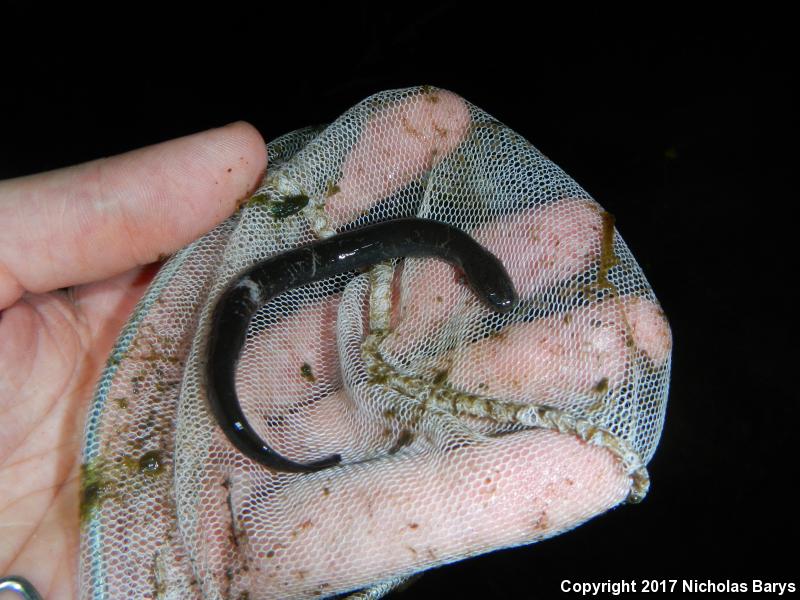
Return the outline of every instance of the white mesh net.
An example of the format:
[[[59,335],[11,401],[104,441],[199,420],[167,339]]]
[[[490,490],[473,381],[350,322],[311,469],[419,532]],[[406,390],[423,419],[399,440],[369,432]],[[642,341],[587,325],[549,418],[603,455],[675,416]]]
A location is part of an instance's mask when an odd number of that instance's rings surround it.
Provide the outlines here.
[[[284,598],[323,597],[357,589],[365,597],[378,597],[415,572],[497,548],[528,543],[557,534],[627,499],[639,500],[648,490],[645,465],[653,455],[663,422],[670,366],[671,332],[648,283],[615,229],[613,219],[562,171],[517,134],[454,94],[431,87],[380,93],[355,106],[327,128],[293,132],[269,144],[270,165],[261,188],[233,217],[168,261],[137,308],[111,355],[90,411],[83,468],[81,590],[83,598]],[[253,320],[237,370],[237,391],[250,424],[282,455],[304,463],[340,452],[342,465],[314,473],[276,473],[248,459],[231,446],[209,414],[203,382],[203,361],[211,311],[220,292],[242,269],[266,257],[345,230],[409,215],[442,221],[467,232],[502,260],[522,299],[515,311],[500,316],[482,305],[449,264],[433,259],[401,259],[285,292],[261,308]]]

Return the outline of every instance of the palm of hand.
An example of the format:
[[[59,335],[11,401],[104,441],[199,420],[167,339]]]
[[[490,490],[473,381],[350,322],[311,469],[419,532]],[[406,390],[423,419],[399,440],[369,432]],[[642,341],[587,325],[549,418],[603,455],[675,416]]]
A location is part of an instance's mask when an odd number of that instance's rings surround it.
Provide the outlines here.
[[[137,270],[106,281],[48,294],[28,295],[3,312],[0,324],[0,336],[15,341],[0,348],[0,411],[3,415],[0,434],[0,519],[4,523],[0,548],[0,573],[37,572],[40,591],[47,597],[70,597],[76,576],[77,565],[80,458],[83,425],[87,406],[101,369],[117,334],[149,280],[149,270]]]
[[[104,363],[121,328],[149,282],[153,270],[140,267],[183,246],[228,216],[257,180],[265,161],[263,141],[250,126],[236,125],[115,158],[104,168],[84,166],[90,177],[63,173],[0,183],[0,222],[11,223],[7,230],[22,232],[0,241],[0,332],[0,478],[0,576],[14,573],[28,577],[46,598],[74,598],[78,563],[80,452],[87,406]],[[491,547],[513,545],[540,535],[569,527],[623,500],[630,483],[610,456],[566,436],[553,444],[551,435],[533,461],[537,431],[512,441],[499,439],[497,444],[517,444],[526,451],[518,453],[519,470],[507,463],[506,497],[497,500],[498,519],[482,521],[478,540],[464,541],[451,514],[439,514],[449,506],[428,506],[421,516],[431,522],[428,543],[448,543],[453,556]],[[538,499],[553,493],[542,474],[574,473],[583,482],[560,500],[552,519],[530,518]],[[358,575],[376,570],[368,581],[386,580],[387,566],[371,561],[382,552],[368,552],[368,544],[351,544],[359,550]],[[374,543],[391,555],[389,572],[406,572],[410,560],[407,552],[385,550],[389,541],[402,542],[402,538],[383,538],[384,523]],[[372,145],[354,148],[348,163],[353,171],[374,171]],[[311,543],[310,556],[321,555],[313,546],[342,529],[341,520],[333,511]],[[390,469],[362,482],[364,498],[393,486]],[[442,486],[446,496],[482,501],[462,480]],[[357,187],[347,190],[343,182],[341,188],[353,198],[352,211],[359,212],[369,195]],[[477,460],[488,469],[497,462],[491,447],[478,449]],[[37,186],[51,200],[27,210],[32,190]],[[36,219],[42,211],[62,216],[58,223],[46,222],[40,232]],[[410,497],[426,499],[424,476],[419,476],[419,488],[406,490]],[[443,485],[440,470],[427,469],[430,486]],[[54,198],[71,185],[77,188],[61,207]],[[409,144],[405,151],[428,156],[430,148]],[[342,505],[363,521],[358,505],[347,501]],[[70,211],[77,213],[72,229],[64,226]],[[90,188],[88,209],[85,190],[86,179],[98,180]],[[343,489],[359,491],[344,475]],[[94,217],[101,225],[85,225]],[[50,291],[72,285],[69,291]],[[262,540],[265,548],[275,540]]]
[[[86,411],[101,370],[116,337],[155,271],[146,265],[188,243],[228,216],[258,180],[266,161],[263,139],[250,125],[236,124],[107,159],[49,173],[0,182],[0,218],[5,232],[0,240],[0,511],[0,576],[21,575],[30,580],[45,598],[74,599],[78,561],[80,455]]]

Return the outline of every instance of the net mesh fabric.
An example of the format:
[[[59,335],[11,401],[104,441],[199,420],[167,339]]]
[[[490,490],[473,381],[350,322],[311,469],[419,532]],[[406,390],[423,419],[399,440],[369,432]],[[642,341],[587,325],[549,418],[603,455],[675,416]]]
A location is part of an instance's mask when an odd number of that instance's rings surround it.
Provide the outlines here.
[[[552,536],[624,500],[638,500],[648,491],[646,464],[654,453],[663,423],[670,366],[670,331],[651,288],[614,227],[614,220],[583,189],[519,135],[450,92],[426,87],[380,93],[353,107],[328,127],[295,131],[269,144],[270,165],[260,189],[235,215],[168,261],[137,308],[112,353],[92,405],[87,428],[82,488],[81,598],[260,598],[323,597],[357,589],[362,597],[379,597],[414,572],[503,546],[513,546]],[[288,291],[262,307],[252,321],[237,370],[237,390],[248,421],[280,454],[304,463],[341,452],[343,466],[310,474],[275,473],[244,457],[230,445],[207,411],[203,372],[210,314],[219,293],[242,269],[262,259],[344,230],[410,215],[432,219],[462,228],[502,260],[522,299],[513,313],[500,315],[483,306],[450,265],[433,259],[399,259]],[[604,488],[596,482],[607,476],[621,482]],[[430,531],[445,521],[448,533]],[[515,501],[526,506],[513,518]]]

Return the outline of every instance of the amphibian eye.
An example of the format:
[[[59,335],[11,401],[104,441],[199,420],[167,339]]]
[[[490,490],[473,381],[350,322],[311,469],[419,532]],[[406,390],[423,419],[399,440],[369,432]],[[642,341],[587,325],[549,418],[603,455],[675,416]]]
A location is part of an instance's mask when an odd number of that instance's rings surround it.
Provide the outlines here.
[[[269,258],[242,272],[223,292],[213,311],[207,349],[206,374],[207,394],[211,411],[230,442],[246,456],[274,470],[290,472],[308,472],[330,467],[340,462],[340,455],[333,455],[311,463],[299,463],[283,457],[258,436],[249,424],[241,408],[236,392],[235,371],[251,318],[261,306],[285,291],[341,274],[370,267],[385,260],[402,257],[436,257],[447,261],[460,268],[474,291],[485,303],[498,312],[508,312],[517,304],[517,297],[513,284],[500,261],[465,233],[449,225],[425,219],[409,218],[389,221],[334,236]]]

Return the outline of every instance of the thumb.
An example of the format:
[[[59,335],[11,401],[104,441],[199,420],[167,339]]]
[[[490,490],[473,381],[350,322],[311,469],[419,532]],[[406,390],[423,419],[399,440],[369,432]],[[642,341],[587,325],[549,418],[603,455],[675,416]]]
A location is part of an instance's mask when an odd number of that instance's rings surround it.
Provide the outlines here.
[[[108,158],[50,172],[0,182],[0,219],[4,232],[0,242],[0,310],[12,304],[27,291],[37,293],[107,278],[171,253],[195,239],[226,218],[257,184],[266,166],[266,147],[260,135],[250,124],[240,122]]]

